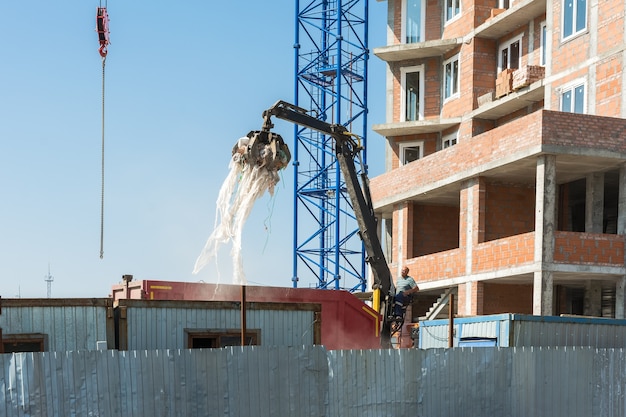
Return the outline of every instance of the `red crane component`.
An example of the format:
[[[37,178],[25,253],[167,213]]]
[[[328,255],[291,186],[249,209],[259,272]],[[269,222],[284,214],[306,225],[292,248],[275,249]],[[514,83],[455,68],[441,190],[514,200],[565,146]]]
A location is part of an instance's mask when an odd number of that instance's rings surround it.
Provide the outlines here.
[[[105,58],[107,54],[107,47],[110,43],[109,38],[109,20],[107,11],[105,7],[98,7],[97,9],[96,24],[97,22],[96,30],[98,34],[99,42],[100,45],[99,52],[102,58]]]

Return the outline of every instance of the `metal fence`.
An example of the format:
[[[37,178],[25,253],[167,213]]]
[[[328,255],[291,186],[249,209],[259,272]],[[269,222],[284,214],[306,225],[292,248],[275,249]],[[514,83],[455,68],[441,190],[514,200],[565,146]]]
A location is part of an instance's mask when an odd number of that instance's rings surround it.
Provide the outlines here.
[[[552,416],[603,416],[614,417],[626,415],[626,352],[622,349],[566,348],[479,348],[330,351],[318,346],[298,347],[239,347],[205,350],[101,351],[25,353],[0,355],[0,415],[9,417],[92,416],[120,417],[239,416],[360,416],[418,416],[422,417],[469,416]]]

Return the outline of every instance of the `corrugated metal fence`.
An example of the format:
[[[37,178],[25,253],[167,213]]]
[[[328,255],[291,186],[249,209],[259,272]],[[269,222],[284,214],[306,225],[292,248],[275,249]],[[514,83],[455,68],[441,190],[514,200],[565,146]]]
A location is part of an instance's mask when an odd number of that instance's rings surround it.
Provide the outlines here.
[[[115,417],[246,416],[418,416],[422,417],[469,416],[552,416],[626,416],[626,352],[622,349],[569,348],[467,348],[415,350],[328,351],[318,346],[300,347],[240,347],[211,350],[101,351],[26,353],[0,355],[0,414],[8,417],[91,416]]]

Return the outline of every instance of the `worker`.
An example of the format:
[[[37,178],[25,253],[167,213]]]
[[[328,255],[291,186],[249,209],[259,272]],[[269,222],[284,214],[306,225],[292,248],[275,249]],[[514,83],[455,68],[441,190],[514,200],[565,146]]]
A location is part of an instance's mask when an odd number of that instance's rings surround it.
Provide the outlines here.
[[[397,279],[396,286],[396,293],[394,299],[394,320],[399,321],[403,320],[405,306],[411,303],[413,294],[418,293],[419,288],[414,279],[408,275],[409,271],[409,267],[404,266],[401,272],[401,277]]]

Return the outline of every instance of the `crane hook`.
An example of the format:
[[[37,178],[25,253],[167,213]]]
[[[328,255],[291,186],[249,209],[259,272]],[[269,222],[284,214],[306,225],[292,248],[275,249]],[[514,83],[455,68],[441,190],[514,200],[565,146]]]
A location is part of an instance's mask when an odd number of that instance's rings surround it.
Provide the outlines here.
[[[99,51],[100,54],[103,59],[107,56],[107,47],[110,42],[109,39],[109,20],[107,11],[106,7],[97,7],[96,24],[96,30],[98,34],[99,42],[100,46]]]

